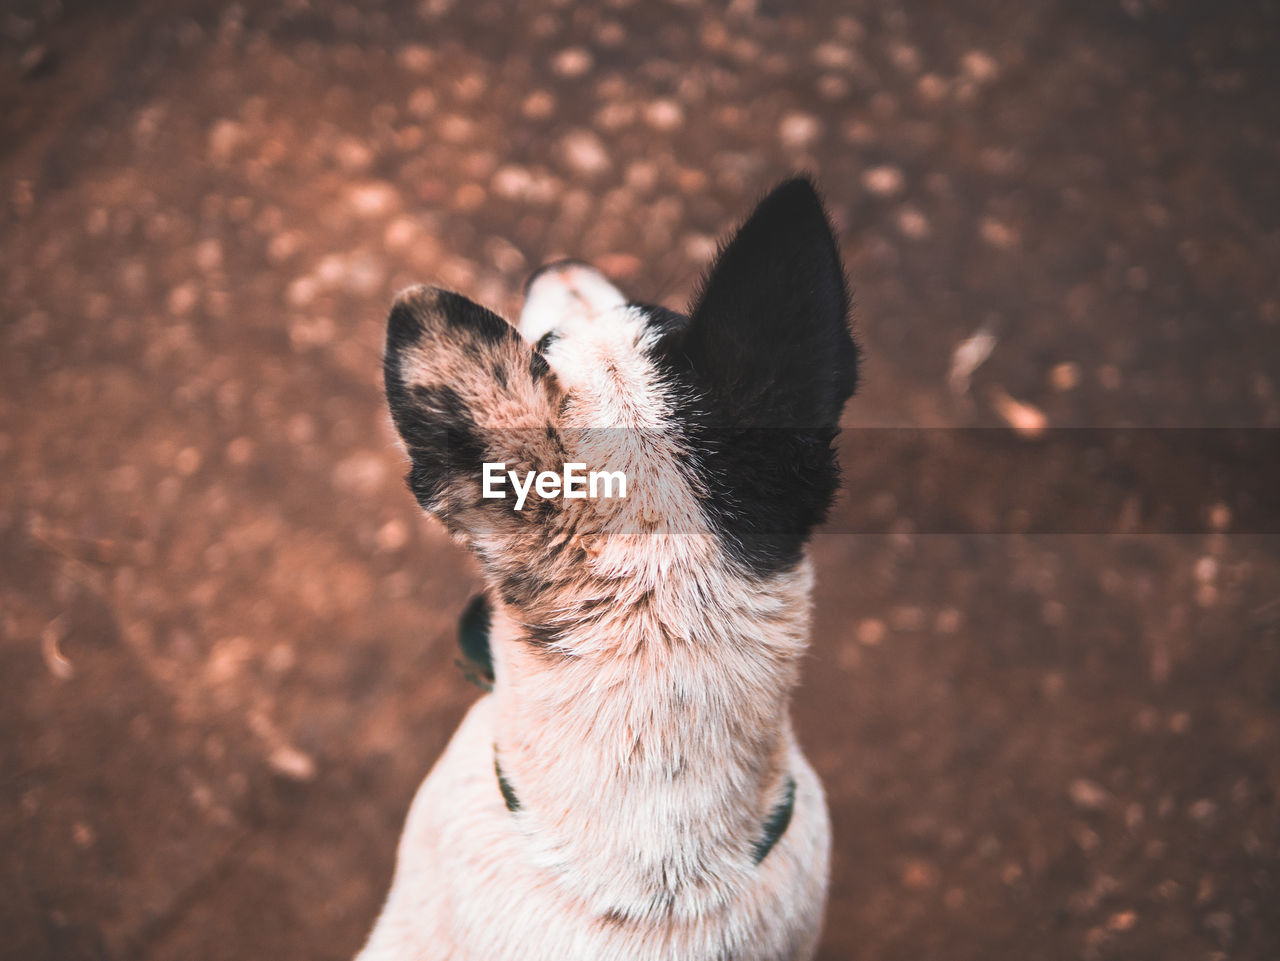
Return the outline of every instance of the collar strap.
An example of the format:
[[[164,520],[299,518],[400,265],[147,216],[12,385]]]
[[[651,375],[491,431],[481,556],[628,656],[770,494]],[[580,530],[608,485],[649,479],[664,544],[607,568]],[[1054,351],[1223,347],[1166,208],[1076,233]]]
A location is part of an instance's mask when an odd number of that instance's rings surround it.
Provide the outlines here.
[[[760,864],[785,832],[792,818],[794,807],[796,783],[793,777],[788,775],[782,800],[773,810],[764,825],[762,837],[754,843],[753,858],[756,865]]]
[[[494,766],[500,792],[507,808],[510,812],[514,813],[520,810],[521,804],[513,788],[504,775],[497,758],[495,746],[495,753]]]
[[[794,778],[789,775],[786,780],[783,798],[770,814],[763,827],[761,837],[752,845],[753,863],[758,865],[762,862],[785,832],[792,818],[794,807],[796,785]],[[500,793],[508,810],[513,813],[518,812],[522,805],[512,786],[505,776],[498,761],[495,747],[494,767]]]

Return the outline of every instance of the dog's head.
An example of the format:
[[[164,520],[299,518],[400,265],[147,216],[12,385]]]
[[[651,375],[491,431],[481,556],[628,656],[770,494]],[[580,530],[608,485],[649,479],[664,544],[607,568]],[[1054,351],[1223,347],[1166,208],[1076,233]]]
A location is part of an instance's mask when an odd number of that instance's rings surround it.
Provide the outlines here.
[[[848,295],[835,240],[817,195],[807,179],[786,181],[767,196],[719,254],[689,315],[629,302],[602,275],[581,263],[554,264],[533,275],[518,327],[456,293],[420,286],[401,293],[390,313],[384,377],[392,416],[412,460],[408,483],[421,505],[475,551],[491,584],[507,604],[526,611],[551,591],[562,614],[568,593],[583,604],[650,596],[676,556],[697,556],[705,565],[708,549],[732,576],[758,583],[796,568],[811,529],[824,518],[839,481],[832,444],[843,405],[856,386],[857,351],[848,329]],[[519,511],[517,487],[530,471],[564,474],[565,464],[578,464],[586,497],[564,497],[563,483],[531,487]],[[592,471],[625,474],[626,497],[590,498],[587,479]],[[523,618],[526,624],[547,624],[549,616]]]

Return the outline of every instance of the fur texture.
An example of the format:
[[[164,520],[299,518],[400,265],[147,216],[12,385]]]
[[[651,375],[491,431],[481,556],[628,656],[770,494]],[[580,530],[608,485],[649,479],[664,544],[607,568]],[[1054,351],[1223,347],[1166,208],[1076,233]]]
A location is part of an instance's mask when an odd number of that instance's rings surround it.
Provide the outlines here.
[[[856,375],[856,351],[847,328],[848,299],[831,229],[810,183],[796,179],[774,190],[721,253],[690,316],[630,303],[594,269],[578,263],[551,264],[532,279],[518,329],[455,293],[416,287],[399,296],[389,319],[384,373],[391,413],[412,460],[408,482],[419,502],[475,553],[487,585],[493,692],[476,703],[414,800],[401,842],[393,887],[360,961],[493,961],[780,961],[812,957],[819,936],[827,879],[829,823],[820,783],[795,742],[787,708],[808,636],[811,571],[802,546],[833,498],[839,474],[830,444]],[[628,497],[602,501],[532,498],[522,511],[480,496],[481,464],[488,460],[515,470],[558,470],[568,461],[628,474]]]

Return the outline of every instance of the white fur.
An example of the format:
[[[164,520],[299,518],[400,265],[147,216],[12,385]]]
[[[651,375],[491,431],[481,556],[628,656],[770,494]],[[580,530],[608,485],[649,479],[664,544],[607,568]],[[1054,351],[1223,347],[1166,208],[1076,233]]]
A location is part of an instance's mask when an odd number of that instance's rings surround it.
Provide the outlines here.
[[[617,308],[626,307],[626,297],[600,273],[584,264],[568,262],[546,267],[530,284],[517,326],[521,335],[532,344],[547,333],[579,319],[597,320]]]

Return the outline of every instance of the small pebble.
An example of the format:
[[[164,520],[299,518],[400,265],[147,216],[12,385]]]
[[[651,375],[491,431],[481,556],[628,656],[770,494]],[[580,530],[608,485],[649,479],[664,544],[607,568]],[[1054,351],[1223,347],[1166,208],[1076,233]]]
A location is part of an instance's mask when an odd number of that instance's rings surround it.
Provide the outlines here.
[[[407,525],[399,519],[392,519],[379,528],[376,537],[376,542],[379,550],[386,552],[394,552],[405,546],[409,538],[409,533]]]
[[[223,249],[221,243],[216,239],[211,238],[202,241],[196,246],[195,257],[196,264],[202,271],[209,272],[217,269],[222,265],[223,257]]]
[[[629,102],[616,101],[605,104],[595,115],[593,124],[599,128],[608,131],[618,130],[632,123],[636,115],[635,105]]]
[[[352,185],[347,191],[347,202],[358,215],[365,217],[373,217],[386,215],[398,206],[398,193],[392,185],[384,181],[371,181]]]
[[[899,210],[897,217],[898,228],[905,237],[912,240],[923,240],[930,235],[931,230],[929,221],[921,211],[911,206],[905,206]]]
[[[1218,573],[1218,562],[1214,557],[1205,555],[1198,559],[1195,565],[1194,571],[1196,580],[1201,583],[1211,583],[1216,580]]]
[[[438,126],[438,130],[442,139],[452,144],[464,144],[472,140],[477,128],[475,121],[468,117],[458,114],[449,114],[442,118]]]
[[[928,103],[935,103],[945,98],[948,88],[948,84],[944,78],[934,73],[926,73],[917,82],[916,89],[921,99]]]
[[[838,101],[848,96],[850,89],[848,81],[842,76],[835,74],[823,74],[817,81],[816,86],[819,96],[828,101]]]
[[[669,132],[677,129],[683,125],[685,117],[684,111],[680,104],[674,100],[665,98],[656,100],[647,105],[644,110],[644,117],[647,124],[658,131]]]
[[[1011,249],[1019,243],[1019,235],[1017,229],[1011,225],[991,216],[986,216],[980,221],[979,228],[980,235],[984,242],[999,249]]]
[[[1072,838],[1081,851],[1087,854],[1097,851],[1101,845],[1101,837],[1097,832],[1082,824],[1074,824],[1071,829]]]
[[[196,286],[191,283],[185,283],[174,288],[169,292],[166,302],[167,307],[170,313],[179,316],[187,314],[194,308],[198,300],[198,292]]]
[[[437,98],[435,92],[427,87],[418,87],[410,95],[408,101],[408,108],[411,114],[419,118],[425,118],[429,116],[435,111],[437,104]]]
[[[1059,392],[1067,392],[1077,387],[1080,381],[1080,374],[1079,367],[1073,362],[1063,362],[1054,366],[1050,371],[1049,381],[1052,387]]]
[[[1130,930],[1136,924],[1137,918],[1137,914],[1130,910],[1113,913],[1107,921],[1107,929],[1114,932],[1122,932]]]
[[[985,323],[954,349],[947,381],[952,392],[958,396],[964,394],[968,391],[972,374],[989,358],[998,342],[988,323]]]
[[[1217,813],[1218,806],[1214,800],[1205,798],[1193,802],[1187,810],[1193,820],[1203,825],[1212,822]]]
[[[1112,796],[1109,791],[1094,781],[1084,778],[1080,778],[1073,781],[1069,787],[1069,795],[1073,804],[1082,810],[1091,811],[1102,810],[1110,803]]]
[[[96,834],[91,826],[83,821],[78,821],[73,825],[72,832],[73,840],[77,847],[86,848],[92,846],[96,839]]]
[[[418,74],[424,74],[431,68],[434,58],[431,50],[422,45],[415,44],[401,48],[397,53],[396,60],[400,67],[410,72]]]
[[[1231,508],[1225,504],[1219,503],[1213,505],[1209,511],[1209,526],[1216,532],[1224,532],[1231,526],[1232,513]]]
[[[188,446],[179,451],[175,458],[174,466],[178,473],[184,476],[191,476],[199,469],[202,459],[200,450],[193,446]]]
[[[591,53],[583,48],[575,47],[563,50],[554,56],[551,62],[552,71],[558,76],[571,79],[581,77],[591,70],[594,63]]]
[[[940,879],[940,873],[937,867],[932,862],[922,859],[915,858],[906,862],[901,873],[901,880],[904,887],[914,890],[923,890],[936,887]]]
[[[968,78],[979,83],[984,83],[995,79],[999,71],[999,67],[995,60],[986,53],[979,50],[968,51],[962,58],[961,63],[962,70]]]
[[[780,121],[778,129],[779,137],[784,146],[794,149],[801,149],[810,146],[822,135],[823,129],[822,123],[817,117],[806,113],[795,112],[787,115]]]
[[[216,122],[211,129],[208,138],[209,153],[212,160],[218,163],[226,163],[237,148],[245,139],[245,132],[242,125],[229,119],[224,119]]]
[[[997,385],[990,390],[992,403],[998,413],[1015,432],[1025,437],[1034,438],[1043,433],[1048,425],[1048,418],[1040,409],[1028,403],[1017,400]]]
[[[295,279],[290,283],[286,291],[286,299],[293,307],[304,307],[311,303],[319,292],[319,286],[314,278],[310,276],[303,276]]]
[[[561,152],[568,164],[579,173],[590,176],[602,173],[613,165],[603,143],[598,136],[588,130],[575,130],[565,134],[560,143]]]
[[[857,641],[864,646],[875,646],[880,644],[888,633],[885,623],[878,619],[870,618],[860,621],[857,630]]]
[[[418,234],[418,225],[411,217],[399,217],[388,223],[383,235],[383,242],[389,249],[399,251],[408,249],[413,243]]]
[[[890,59],[898,69],[905,73],[916,73],[920,67],[920,55],[918,49],[906,44],[893,44],[889,51]]]
[[[289,258],[300,248],[302,241],[301,237],[297,232],[285,231],[272,236],[268,244],[267,251],[268,259],[274,263],[278,263]]]
[[[813,62],[820,67],[831,70],[851,68],[855,63],[856,59],[852,49],[842,44],[832,41],[820,43],[814,50],[812,56]]]
[[[863,184],[868,191],[877,196],[884,197],[890,196],[900,193],[904,186],[904,177],[902,171],[897,167],[886,165],[881,165],[869,169],[864,172],[862,178]]]
[[[279,774],[291,780],[303,782],[312,780],[316,774],[316,763],[311,756],[298,749],[285,745],[274,749],[267,760],[271,768]]]
[[[524,198],[528,193],[533,183],[533,178],[530,172],[525,168],[513,165],[508,165],[499,168],[494,174],[491,183],[491,187],[498,196],[514,200]]]
[[[355,173],[365,170],[372,164],[374,157],[372,150],[358,138],[348,136],[341,139],[336,146],[334,152],[335,159],[346,173]]]
[[[556,101],[553,95],[546,91],[539,90],[531,93],[526,97],[521,106],[521,112],[526,118],[536,120],[545,119],[551,116],[555,110]]]

